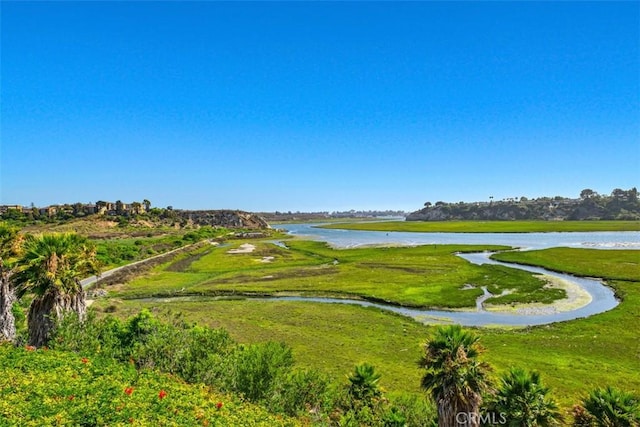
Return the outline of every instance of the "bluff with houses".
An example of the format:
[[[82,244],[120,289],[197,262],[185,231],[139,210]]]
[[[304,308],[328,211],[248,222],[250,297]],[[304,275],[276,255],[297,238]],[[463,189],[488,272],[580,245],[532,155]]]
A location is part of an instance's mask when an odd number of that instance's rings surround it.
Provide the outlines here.
[[[575,199],[562,197],[546,197],[531,199],[524,197],[507,199],[496,201],[465,203],[425,202],[424,208],[410,214],[406,217],[407,221],[483,220],[640,220],[640,203],[636,187],[629,190],[614,189],[610,195],[602,195],[590,189],[585,189],[580,193],[580,197]]]
[[[125,203],[119,200],[115,202],[103,201],[85,204],[81,203],[54,205],[43,207],[12,205],[0,205],[0,219],[24,221],[61,221],[84,217],[107,218],[125,222],[131,219],[160,219],[174,221],[183,225],[210,226],[234,229],[266,229],[270,227],[264,218],[256,214],[239,210],[184,210],[174,209],[170,206],[163,208],[151,207],[151,202],[146,199],[140,202]]]

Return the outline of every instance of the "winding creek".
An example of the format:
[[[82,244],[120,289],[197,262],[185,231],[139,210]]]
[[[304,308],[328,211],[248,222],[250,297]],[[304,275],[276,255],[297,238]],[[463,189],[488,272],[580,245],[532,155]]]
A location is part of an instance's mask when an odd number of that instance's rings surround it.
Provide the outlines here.
[[[455,311],[414,309],[359,300],[315,297],[272,297],[266,299],[277,301],[304,301],[320,303],[338,303],[380,308],[413,318],[424,323],[457,323],[467,326],[518,326],[539,325],[585,317],[610,310],[618,304],[612,290],[597,279],[581,278],[565,274],[553,272],[540,268],[500,262],[489,259],[490,253],[459,254],[469,262],[479,264],[488,263],[505,265],[557,279],[577,288],[588,297],[583,305],[565,310],[558,309],[552,304],[544,309],[534,309],[517,312],[497,312],[485,310],[481,301],[491,295],[486,293],[479,301],[475,311]],[[294,235],[326,242],[338,248],[350,248],[367,245],[475,244],[489,244],[506,245],[526,250],[547,248],[560,246],[605,249],[640,249],[640,232],[536,233],[437,233],[379,232],[315,228],[313,224],[286,224],[278,226]]]
[[[483,301],[491,296],[484,288],[485,294],[479,298],[475,310],[458,311],[417,309],[353,299],[318,297],[290,296],[255,297],[262,301],[288,301],[348,304],[381,309],[407,316],[424,323],[456,323],[466,326],[511,326],[518,327],[540,325],[586,317],[610,310],[619,304],[612,290],[597,279],[585,278],[554,272],[541,268],[501,262],[490,259],[491,253],[458,254],[469,262],[479,264],[488,263],[504,265],[542,275],[553,281],[563,283],[568,292],[581,295],[568,305],[563,300],[555,304],[538,305],[505,311],[486,310]],[[337,248],[352,248],[368,245],[476,244],[505,245],[525,250],[559,247],[593,248],[605,250],[626,249],[640,249],[640,232],[583,232],[561,233],[428,233],[360,231],[316,228],[314,224],[283,224],[278,226],[293,235],[326,242]],[[165,302],[184,300],[211,300],[211,297],[186,296],[167,298],[145,298],[144,301]],[[272,242],[284,246],[281,242]]]

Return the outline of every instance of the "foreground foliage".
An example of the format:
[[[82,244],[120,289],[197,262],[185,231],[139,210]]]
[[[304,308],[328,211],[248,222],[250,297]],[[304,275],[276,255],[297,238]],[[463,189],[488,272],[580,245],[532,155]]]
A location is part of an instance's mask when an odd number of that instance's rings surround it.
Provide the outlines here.
[[[438,327],[427,345],[425,356],[420,364],[427,370],[422,385],[431,390],[440,413],[437,417],[433,403],[415,395],[388,395],[380,385],[381,373],[368,363],[358,364],[343,384],[335,383],[319,371],[296,368],[290,347],[274,342],[247,345],[236,343],[225,330],[189,325],[179,319],[165,324],[144,311],[123,322],[112,317],[96,318],[91,314],[82,324],[69,315],[58,325],[51,348],[0,346],[0,392],[5,398],[0,403],[0,425],[206,425],[295,425],[299,423],[326,426],[432,426],[439,417],[440,425],[452,425],[447,415],[450,411],[486,414],[496,411],[512,425],[550,425],[555,416],[553,402],[538,376],[515,370],[506,375],[495,392],[486,363],[478,361],[478,335],[457,326]],[[607,392],[606,405],[593,405],[585,399],[581,425],[634,425],[637,420],[637,396]],[[615,413],[616,423],[598,424],[598,408],[604,414]],[[631,424],[620,424],[618,420],[631,420]],[[601,400],[601,391],[591,394]]]
[[[18,348],[3,344],[0,348],[0,393],[3,397],[0,401],[0,426],[53,426],[57,425],[92,426],[156,425],[169,426],[292,426],[299,425],[296,420],[268,413],[265,409],[242,401],[236,397],[218,392],[201,384],[190,385],[174,377],[149,370],[137,370],[133,364],[120,363],[103,356],[83,357],[75,353],[44,349]]]
[[[597,426],[616,427],[635,427],[640,425],[640,398],[629,393],[609,386],[605,388],[600,388],[592,391],[587,397],[582,400],[582,404],[574,406],[574,427],[593,427]]]
[[[529,372],[521,368],[511,368],[506,374],[501,377],[499,387],[494,396],[490,397],[488,404],[489,412],[494,414],[493,419],[497,420],[502,415],[506,421],[507,425],[514,427],[521,426],[521,427],[550,426],[558,425],[561,418],[556,402],[549,396],[550,389],[542,383],[540,374],[535,371]]]
[[[112,317],[95,318],[91,315],[83,324],[68,316],[57,328],[56,336],[52,343],[54,349],[76,353],[80,357],[110,358],[121,363],[129,364],[142,372],[157,370],[174,375],[190,383],[207,385],[261,405],[273,413],[297,417],[311,423],[345,425],[388,425],[385,421],[389,416],[407,426],[422,426],[427,417],[433,417],[433,411],[422,401],[401,396],[395,405],[396,398],[387,399],[376,385],[379,376],[374,375],[372,367],[356,368],[356,374],[350,378],[350,386],[345,388],[333,383],[321,371],[295,368],[291,348],[281,343],[269,342],[247,345],[236,343],[225,330],[190,325],[177,318],[171,323],[162,323],[145,310],[123,322]],[[360,404],[354,406],[354,402],[364,402]]]

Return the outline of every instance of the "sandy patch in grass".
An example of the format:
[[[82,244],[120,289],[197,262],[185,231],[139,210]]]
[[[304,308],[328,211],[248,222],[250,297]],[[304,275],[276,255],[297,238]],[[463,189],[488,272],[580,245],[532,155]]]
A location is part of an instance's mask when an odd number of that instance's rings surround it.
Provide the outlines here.
[[[230,254],[235,254],[252,253],[256,249],[255,245],[254,245],[246,243],[241,245],[238,248],[229,250],[226,252]]]
[[[544,287],[551,288],[564,289],[566,293],[567,297],[561,300],[557,300],[550,304],[536,303],[527,303],[508,305],[497,305],[485,304],[485,310],[495,312],[507,312],[511,314],[534,315],[539,315],[552,314],[560,312],[572,311],[582,307],[588,304],[592,301],[592,297],[588,292],[578,285],[556,277],[545,275],[540,276],[548,282]]]

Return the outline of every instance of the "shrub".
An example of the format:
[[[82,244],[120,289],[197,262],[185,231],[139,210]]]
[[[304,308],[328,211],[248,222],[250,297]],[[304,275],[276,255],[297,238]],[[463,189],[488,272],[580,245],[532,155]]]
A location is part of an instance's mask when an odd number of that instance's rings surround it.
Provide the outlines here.
[[[410,427],[437,427],[437,412],[435,407],[432,402],[428,400],[422,395],[402,393],[390,397],[390,412],[401,415],[404,420],[403,426]],[[384,414],[387,425],[394,425],[388,421],[388,415]]]
[[[282,343],[268,342],[263,344],[241,345],[237,346],[227,363],[227,371],[226,386],[228,390],[237,392],[252,401],[259,401],[270,395],[274,388],[277,381],[281,376],[288,372],[293,364],[293,359],[290,348]]]
[[[294,370],[278,377],[268,403],[269,407],[276,412],[281,412],[293,416],[310,416],[317,421],[321,419],[323,415],[330,410],[333,404],[329,378],[325,375],[313,370]]]

